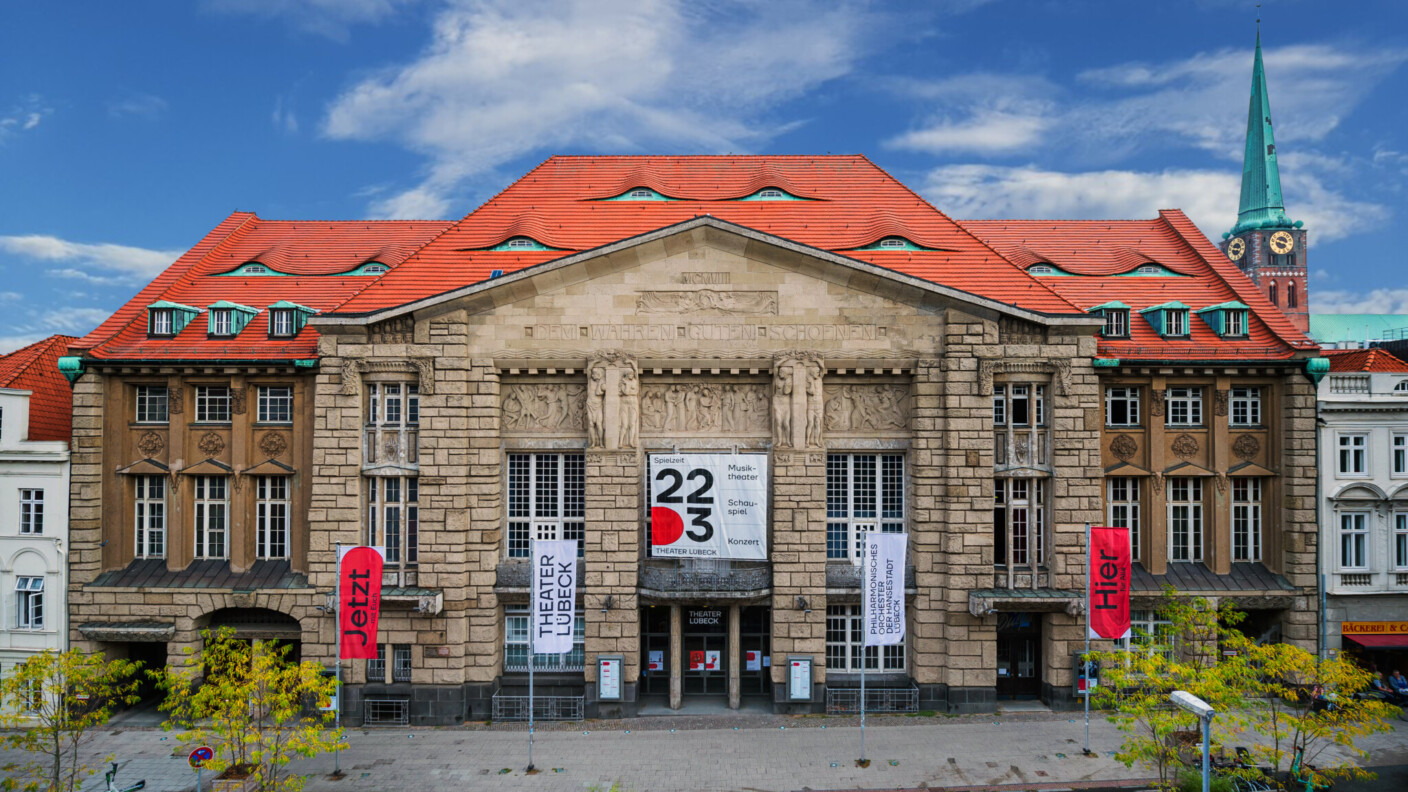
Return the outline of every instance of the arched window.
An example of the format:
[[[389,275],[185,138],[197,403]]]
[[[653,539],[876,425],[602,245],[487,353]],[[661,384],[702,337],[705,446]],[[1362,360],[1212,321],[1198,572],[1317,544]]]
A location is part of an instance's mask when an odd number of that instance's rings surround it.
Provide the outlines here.
[[[629,195],[630,198],[635,199],[650,199],[654,197],[654,192],[647,189],[639,189],[631,191]]]
[[[1270,282],[1268,289],[1268,298],[1273,305],[1279,305],[1278,301],[1276,285],[1274,280]]]
[[[894,248],[901,249],[907,247],[907,240],[900,237],[889,237],[881,240],[879,244],[880,248]]]
[[[1287,306],[1293,308],[1298,307],[1298,303],[1297,286],[1296,282],[1292,281],[1287,285]]]

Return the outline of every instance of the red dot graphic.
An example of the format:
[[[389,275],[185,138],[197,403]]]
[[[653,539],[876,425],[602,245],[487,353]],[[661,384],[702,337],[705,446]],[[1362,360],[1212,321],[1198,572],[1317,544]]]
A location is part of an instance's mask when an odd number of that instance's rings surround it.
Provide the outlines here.
[[[684,526],[681,517],[672,509],[661,507],[653,507],[651,511],[652,533],[652,544],[656,546],[670,545],[679,540],[683,533]]]

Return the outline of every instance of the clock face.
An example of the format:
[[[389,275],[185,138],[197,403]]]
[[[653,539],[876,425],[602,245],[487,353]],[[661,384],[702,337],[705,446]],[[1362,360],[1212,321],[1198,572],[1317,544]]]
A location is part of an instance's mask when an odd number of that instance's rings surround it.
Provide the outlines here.
[[[1240,238],[1233,238],[1228,244],[1226,252],[1230,259],[1234,261],[1238,261],[1245,255],[1246,249],[1246,243],[1244,239]]]
[[[1294,246],[1294,240],[1291,234],[1285,231],[1278,231],[1271,235],[1269,242],[1270,247],[1273,253],[1280,255],[1288,254]]]

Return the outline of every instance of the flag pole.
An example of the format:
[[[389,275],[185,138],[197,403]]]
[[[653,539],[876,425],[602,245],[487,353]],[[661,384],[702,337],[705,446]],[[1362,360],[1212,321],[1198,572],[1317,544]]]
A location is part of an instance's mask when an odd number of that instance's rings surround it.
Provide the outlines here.
[[[342,704],[341,696],[342,678],[340,598],[341,575],[340,571],[342,559],[340,549],[340,541],[335,545],[336,563],[336,582],[334,588],[334,601],[337,606],[334,613],[336,632],[335,647],[335,670],[336,686],[334,698],[336,704],[334,708],[335,714],[335,730],[339,732],[339,739],[334,746],[334,776],[340,776],[340,719]]]
[[[860,667],[860,713],[861,717],[860,732],[860,743],[861,747],[859,763],[863,768],[866,762],[865,741],[866,709],[866,688],[865,683],[868,643],[866,639],[869,626],[867,619],[868,614],[867,605],[868,598],[866,589],[868,556],[869,552],[869,538],[867,537],[863,548],[861,568],[862,624],[862,646]],[[877,646],[877,656],[880,651]]]
[[[529,617],[528,668],[529,683],[528,744],[528,762],[526,770],[530,772],[534,770],[533,754],[534,730],[534,660],[535,648],[534,635],[535,631],[534,614],[530,613]]]
[[[1091,567],[1091,527],[1088,521],[1085,526],[1087,559],[1086,567],[1087,591],[1085,614],[1085,653],[1083,657],[1084,683],[1084,728],[1085,732],[1084,745],[1084,754],[1091,755],[1089,734],[1090,726],[1089,716],[1091,691],[1090,662],[1090,623],[1091,589],[1090,571]]]

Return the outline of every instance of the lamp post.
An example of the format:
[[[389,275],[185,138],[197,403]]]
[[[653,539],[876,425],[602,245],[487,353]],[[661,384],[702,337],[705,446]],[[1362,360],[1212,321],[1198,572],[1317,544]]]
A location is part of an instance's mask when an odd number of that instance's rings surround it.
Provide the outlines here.
[[[1203,700],[1186,691],[1173,691],[1170,697],[1171,702],[1182,709],[1196,715],[1200,719],[1202,730],[1202,792],[1209,792],[1210,784],[1210,747],[1209,740],[1211,719],[1216,715],[1215,710]]]

